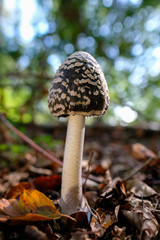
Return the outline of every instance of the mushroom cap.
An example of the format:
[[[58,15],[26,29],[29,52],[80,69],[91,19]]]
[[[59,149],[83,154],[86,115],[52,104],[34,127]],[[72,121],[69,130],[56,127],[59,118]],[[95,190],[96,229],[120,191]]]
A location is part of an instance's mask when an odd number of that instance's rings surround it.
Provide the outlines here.
[[[66,59],[59,68],[56,73],[49,89],[48,100],[48,105],[51,112],[53,116],[64,117],[70,115],[97,116],[105,114],[109,104],[109,93],[106,81],[103,73],[100,66],[94,58],[89,53],[81,51],[75,52]]]

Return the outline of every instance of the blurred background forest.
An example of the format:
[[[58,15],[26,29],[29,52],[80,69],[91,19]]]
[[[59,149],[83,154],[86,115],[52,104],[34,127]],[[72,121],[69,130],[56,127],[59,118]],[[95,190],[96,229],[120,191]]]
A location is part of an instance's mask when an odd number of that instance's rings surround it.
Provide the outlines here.
[[[132,125],[136,124],[145,126],[158,126],[160,122],[160,2],[156,0],[80,0],[82,1],[71,0],[1,0],[0,3],[0,74],[0,112],[4,113],[11,122],[18,123],[23,123],[49,124],[58,123],[58,119],[52,117],[48,109],[47,100],[48,88],[57,69],[67,56],[78,50],[86,51],[90,53],[97,59],[103,70],[109,87],[110,93],[111,103],[107,114],[101,118],[102,122],[113,126],[118,124],[125,125]],[[94,118],[89,118],[88,123],[94,122]]]

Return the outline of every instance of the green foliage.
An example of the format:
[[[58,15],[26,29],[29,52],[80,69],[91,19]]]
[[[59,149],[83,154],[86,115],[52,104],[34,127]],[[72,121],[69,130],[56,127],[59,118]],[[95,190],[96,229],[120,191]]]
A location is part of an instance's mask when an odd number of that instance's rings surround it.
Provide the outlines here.
[[[0,144],[0,151],[4,151],[8,149],[8,148],[7,144]]]
[[[24,154],[28,148],[27,146],[18,144],[12,144],[10,149],[13,154]]]
[[[27,145],[19,144],[15,144],[1,143],[0,146],[0,151],[1,157],[0,166],[1,170],[3,167],[16,167],[16,164],[19,164],[21,160],[24,160],[24,156],[28,151],[28,147]]]
[[[45,145],[51,149],[53,150],[54,148],[58,146],[58,147],[62,145],[63,143],[63,141],[59,140],[53,140],[53,136],[49,135],[40,135],[34,139],[35,142],[40,145],[40,146]]]
[[[61,62],[74,51],[79,50],[86,51],[92,54],[99,62],[103,70],[110,89],[111,102],[109,110],[107,115],[103,117],[105,123],[113,124],[122,123],[120,124],[147,122],[159,122],[160,116],[159,104],[160,96],[160,46],[159,42],[160,36],[159,24],[160,20],[160,6],[158,2],[149,0],[145,1],[137,0],[124,1],[118,0],[113,1],[105,0],[81,0],[83,1],[70,0],[52,1],[54,0],[38,1],[34,1],[28,2],[15,0],[16,4],[12,9],[7,4],[7,0],[2,1],[2,23],[0,43],[0,111],[4,112],[11,121],[27,123],[33,122],[46,124],[55,120],[50,114],[47,105],[47,98],[48,88],[52,78]],[[126,107],[132,111],[133,119],[127,120],[122,118],[119,110],[124,113]],[[27,17],[30,31],[24,24],[23,14],[28,13]],[[32,37],[28,38],[31,31]],[[25,3],[25,12],[23,5]]]

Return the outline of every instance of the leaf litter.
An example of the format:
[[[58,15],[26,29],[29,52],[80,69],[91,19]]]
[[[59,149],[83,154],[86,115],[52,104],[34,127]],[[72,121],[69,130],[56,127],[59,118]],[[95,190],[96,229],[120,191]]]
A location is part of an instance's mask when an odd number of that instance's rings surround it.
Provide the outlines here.
[[[160,163],[158,141],[152,141],[158,145],[152,147],[153,151],[144,145],[150,139],[144,135],[140,142],[136,142],[138,138],[133,130],[132,134],[133,136],[130,142],[126,142],[124,136],[112,133],[107,141],[104,136],[98,137],[94,128],[94,131],[89,130],[86,140],[84,154],[85,163],[83,163],[84,193],[88,207],[88,212],[80,212],[76,213],[71,216],[64,216],[61,212],[59,201],[61,184],[61,174],[62,168],[53,162],[48,160],[33,148],[30,147],[26,148],[24,155],[17,155],[17,160],[10,165],[0,168],[1,184],[0,192],[1,196],[0,203],[0,234],[2,240],[17,239],[34,239],[38,240],[61,239],[110,239],[117,240],[130,239],[145,240],[160,239],[159,227],[160,219],[160,187],[159,189]],[[10,132],[3,125],[3,132],[4,136],[0,138],[0,144],[8,144],[17,141],[10,134]],[[5,158],[5,147],[3,151],[0,150],[1,164]],[[63,158],[63,149],[58,153],[54,152],[53,155]],[[132,135],[128,130],[124,129],[124,134]],[[6,156],[12,159],[12,151]],[[89,154],[94,152],[94,156],[90,159]],[[59,135],[65,137],[65,131]],[[39,164],[41,159],[44,164]],[[36,171],[31,171],[33,166]],[[154,138],[154,131],[153,135],[151,140]],[[8,231],[8,224],[10,227]]]

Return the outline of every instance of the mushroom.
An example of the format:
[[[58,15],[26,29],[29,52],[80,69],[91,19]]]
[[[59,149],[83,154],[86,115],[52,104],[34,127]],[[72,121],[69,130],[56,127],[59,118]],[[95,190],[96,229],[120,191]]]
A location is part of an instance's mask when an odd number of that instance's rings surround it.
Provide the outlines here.
[[[94,58],[89,53],[81,51],[77,51],[67,58],[58,69],[49,89],[48,102],[49,109],[53,116],[62,117],[68,117],[68,123],[65,147],[64,153],[62,177],[61,200],[61,208],[63,213],[67,214],[71,214],[83,209],[84,204],[82,192],[82,169],[81,165],[82,161],[84,140],[85,128],[85,116],[97,116],[105,114],[109,104],[109,94],[107,84],[103,73],[100,66]]]

